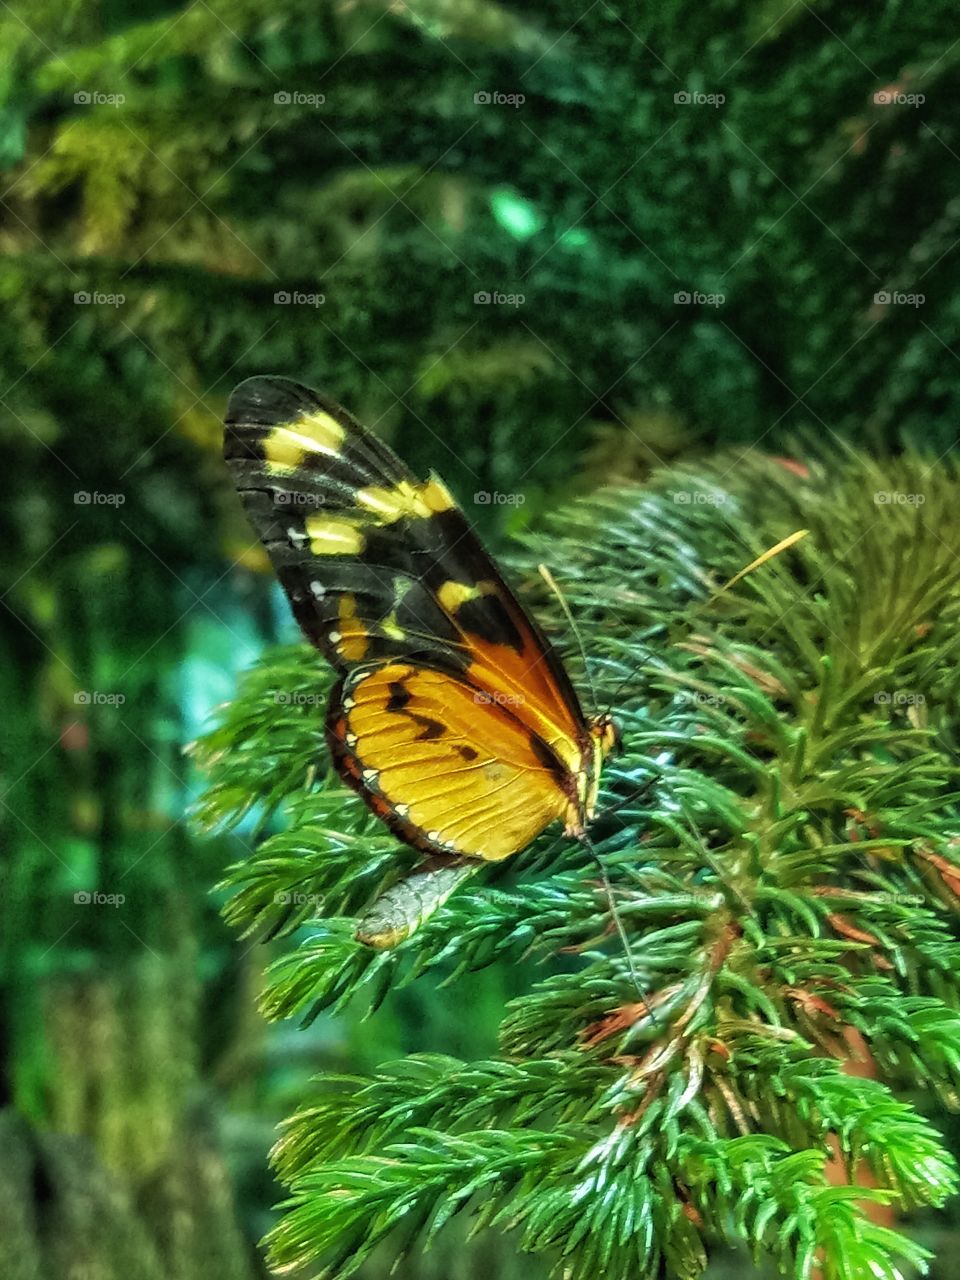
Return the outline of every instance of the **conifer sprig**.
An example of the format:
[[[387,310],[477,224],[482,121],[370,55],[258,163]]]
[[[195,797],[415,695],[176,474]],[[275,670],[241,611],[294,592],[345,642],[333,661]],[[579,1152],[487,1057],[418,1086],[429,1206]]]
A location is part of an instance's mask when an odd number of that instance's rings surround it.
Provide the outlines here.
[[[209,824],[284,805],[288,825],[229,873],[231,921],[250,931],[306,933],[273,967],[263,1005],[269,1016],[310,1015],[361,996],[374,1006],[392,986],[438,967],[454,982],[465,970],[518,954],[567,958],[504,1010],[499,1060],[469,1063],[419,1055],[366,1079],[322,1079],[318,1099],[288,1123],[275,1157],[292,1199],[270,1242],[275,1263],[290,1268],[312,1263],[346,1276],[387,1236],[399,1251],[466,1211],[476,1225],[516,1228],[523,1248],[549,1252],[571,1277],[696,1276],[716,1239],[743,1239],[800,1279],[817,1265],[828,1280],[894,1277],[926,1257],[918,1245],[866,1217],[867,1201],[940,1205],[958,1184],[954,1161],[902,1092],[922,1086],[953,1102],[960,1072],[960,952],[953,921],[960,881],[956,721],[960,527],[953,471],[909,457],[887,467],[844,455],[801,475],[761,456],[668,472],[649,488],[602,493],[563,512],[515,558],[560,646],[572,648],[532,566],[552,562],[585,635],[595,683],[622,720],[627,754],[607,767],[593,837],[608,869],[647,998],[638,1002],[595,868],[583,847],[547,836],[502,867],[481,869],[396,950],[376,951],[355,942],[356,915],[416,865],[323,770],[319,707],[326,677],[300,646],[267,656],[200,748],[211,775],[201,814]],[[810,536],[717,598],[714,589],[767,547],[802,526]],[[877,1078],[844,1073],[858,1036]],[[847,1185],[832,1186],[825,1169],[834,1149],[845,1164]]]

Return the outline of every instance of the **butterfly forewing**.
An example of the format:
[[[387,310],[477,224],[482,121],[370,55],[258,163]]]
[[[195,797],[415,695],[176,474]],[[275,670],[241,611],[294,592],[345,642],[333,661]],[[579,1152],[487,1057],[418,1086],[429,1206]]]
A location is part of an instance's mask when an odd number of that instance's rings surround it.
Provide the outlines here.
[[[226,420],[225,453],[248,516],[268,552],[303,632],[340,670],[374,658],[406,654],[420,645],[463,668],[466,659],[456,659],[459,635],[427,590],[415,581],[396,517],[382,494],[393,494],[424,512],[445,500],[445,491],[432,490],[424,497],[417,492],[423,490],[389,449],[338,406],[288,379],[257,377],[240,384],[231,396]]]

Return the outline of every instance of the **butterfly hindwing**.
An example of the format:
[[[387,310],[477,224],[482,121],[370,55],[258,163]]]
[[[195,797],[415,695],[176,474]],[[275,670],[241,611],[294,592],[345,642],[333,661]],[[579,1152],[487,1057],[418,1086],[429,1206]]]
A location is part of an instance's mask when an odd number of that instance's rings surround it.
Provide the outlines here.
[[[327,727],[328,745],[342,775],[367,798],[368,804],[404,839],[425,850],[498,860],[528,844],[549,822],[564,815],[569,798],[564,789],[565,768],[547,745],[509,709],[463,679],[441,671],[395,661],[368,671],[361,668],[344,679],[332,698]]]

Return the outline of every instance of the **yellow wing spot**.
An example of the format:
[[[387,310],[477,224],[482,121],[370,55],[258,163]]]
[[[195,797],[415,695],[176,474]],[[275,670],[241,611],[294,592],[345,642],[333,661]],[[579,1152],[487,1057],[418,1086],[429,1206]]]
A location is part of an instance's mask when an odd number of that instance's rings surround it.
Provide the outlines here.
[[[380,628],[383,634],[389,638],[400,641],[405,640],[405,632],[400,626],[397,621],[396,612],[394,611],[381,622]]]
[[[281,473],[296,469],[303,464],[305,453],[305,446],[298,438],[284,428],[276,428],[265,437],[262,445],[266,467],[269,471]]]
[[[442,608],[449,614],[454,614],[465,602],[490,594],[494,594],[497,589],[496,584],[488,580],[483,580],[475,584],[469,584],[448,580],[437,590],[437,597]]]
[[[432,477],[425,484],[415,485],[405,480],[393,487],[370,487],[359,490],[356,495],[357,504],[374,514],[382,524],[390,524],[404,517],[428,518],[432,515],[454,507],[455,503],[448,490],[438,478]]]
[[[347,592],[340,599],[338,609],[340,628],[340,637],[337,643],[338,651],[345,660],[352,662],[360,662],[366,656],[369,645],[369,637],[357,613],[355,597]]]
[[[345,429],[328,414],[319,412],[301,417],[295,424],[277,426],[264,437],[263,444],[264,457],[269,470],[285,471],[301,466],[309,455],[318,453],[335,457],[340,451],[345,435]]]
[[[363,551],[365,543],[364,536],[360,527],[350,519],[333,517],[315,512],[306,518],[305,525],[306,532],[310,540],[311,551],[318,555],[356,555]]]
[[[356,503],[374,514],[383,523],[391,523],[410,513],[415,501],[415,489],[405,481],[393,488],[383,487],[371,487],[359,490],[356,494]]]
[[[431,474],[429,481],[422,488],[423,499],[431,513],[437,513],[456,508],[455,500],[443,482],[435,475]]]
[[[296,424],[319,450],[335,452],[340,449],[346,436],[346,429],[330,415],[321,411],[303,415]]]

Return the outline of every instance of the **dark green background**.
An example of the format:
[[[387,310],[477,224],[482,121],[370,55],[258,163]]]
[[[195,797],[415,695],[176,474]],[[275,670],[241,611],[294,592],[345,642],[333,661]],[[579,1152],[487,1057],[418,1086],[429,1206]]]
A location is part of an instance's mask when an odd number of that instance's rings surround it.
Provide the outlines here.
[[[451,995],[425,984],[392,999],[370,1024],[322,1020],[308,1032],[262,1025],[254,1000],[268,949],[228,935],[210,889],[245,837],[199,840],[183,817],[197,784],[181,751],[267,639],[290,632],[219,463],[219,423],[230,386],[252,372],[282,372],[315,384],[378,427],[418,470],[441,470],[475,520],[496,538],[574,493],[727,445],[797,456],[830,440],[856,442],[878,455],[914,441],[938,456],[954,446],[959,399],[960,53],[952,4],[695,2],[498,5],[470,0],[413,0],[408,5],[198,0],[190,5],[15,0],[0,12],[2,223],[0,362],[2,691],[0,1038],[3,1042],[0,1243],[4,1277],[137,1276],[244,1278],[262,1274],[256,1246],[277,1195],[265,1167],[275,1124],[304,1098],[308,1076],[322,1067],[359,1068],[412,1049],[490,1052],[500,1007],[529,975],[492,970]],[[427,1261],[423,1275],[478,1274],[512,1267],[510,1246],[487,1245]],[[124,896],[122,905],[74,901],[82,892]]]

